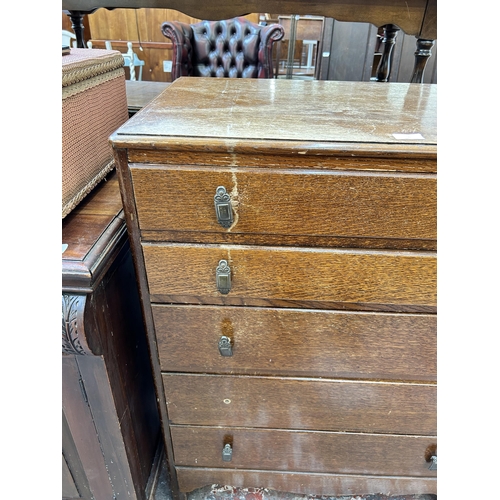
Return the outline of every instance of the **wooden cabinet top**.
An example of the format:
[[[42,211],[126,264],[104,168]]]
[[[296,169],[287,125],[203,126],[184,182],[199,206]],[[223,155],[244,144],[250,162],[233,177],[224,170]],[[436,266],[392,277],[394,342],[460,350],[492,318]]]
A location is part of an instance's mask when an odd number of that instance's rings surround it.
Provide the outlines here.
[[[83,292],[91,292],[113,260],[112,257],[121,247],[126,240],[126,228],[123,213],[123,208],[116,173],[112,172],[105,181],[102,181],[62,222],[62,242],[64,250],[62,254],[62,291]]]
[[[193,148],[196,144],[236,152],[244,146],[264,151],[282,146],[288,150],[304,148],[303,154],[324,154],[330,150],[345,154],[374,150],[387,151],[404,149],[408,154],[425,152],[435,156],[437,141],[436,110],[437,85],[421,84],[357,82],[242,79],[190,78],[184,76],[172,84],[152,102],[126,123],[112,137],[113,146],[144,149],[180,149]]]

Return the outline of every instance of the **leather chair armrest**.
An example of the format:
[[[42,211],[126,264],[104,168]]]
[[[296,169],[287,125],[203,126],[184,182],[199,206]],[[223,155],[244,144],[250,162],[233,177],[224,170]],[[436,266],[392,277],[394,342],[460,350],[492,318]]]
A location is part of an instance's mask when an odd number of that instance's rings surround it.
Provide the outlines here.
[[[192,47],[192,29],[190,25],[185,23],[177,22],[171,21],[173,22],[164,22],[161,27],[162,34],[173,42],[172,63],[172,81],[173,81],[181,76],[192,76],[192,64],[191,57],[193,48]]]
[[[273,65],[272,56],[272,47],[274,42],[281,40],[284,36],[284,27],[278,24],[271,24],[271,25],[263,27],[261,31],[261,36],[259,52],[259,78],[271,78]]]

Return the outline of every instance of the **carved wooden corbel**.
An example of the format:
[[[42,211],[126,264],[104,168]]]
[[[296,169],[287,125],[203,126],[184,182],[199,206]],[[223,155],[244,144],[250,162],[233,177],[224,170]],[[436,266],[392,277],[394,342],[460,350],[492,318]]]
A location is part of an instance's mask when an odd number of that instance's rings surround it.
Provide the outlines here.
[[[86,295],[78,295],[62,294],[62,354],[85,355],[94,355],[89,347],[86,339],[83,319],[86,300]]]

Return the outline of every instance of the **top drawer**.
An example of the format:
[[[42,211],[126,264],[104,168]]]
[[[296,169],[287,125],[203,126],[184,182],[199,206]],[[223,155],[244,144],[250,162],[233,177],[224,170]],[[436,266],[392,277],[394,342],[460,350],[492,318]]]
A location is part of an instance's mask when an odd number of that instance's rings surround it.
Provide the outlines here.
[[[436,237],[436,176],[432,174],[407,174],[343,171],[295,170],[259,168],[219,168],[131,164],[131,170],[140,228],[144,239],[151,240],[263,243],[254,239],[269,234],[271,245],[273,236],[288,237],[290,244],[313,245],[339,245],[339,238],[348,240],[350,246],[373,246],[365,240],[401,240],[401,248],[434,249]],[[225,228],[218,220],[214,199],[218,187],[223,187],[229,196],[231,205],[227,213],[233,217]]]

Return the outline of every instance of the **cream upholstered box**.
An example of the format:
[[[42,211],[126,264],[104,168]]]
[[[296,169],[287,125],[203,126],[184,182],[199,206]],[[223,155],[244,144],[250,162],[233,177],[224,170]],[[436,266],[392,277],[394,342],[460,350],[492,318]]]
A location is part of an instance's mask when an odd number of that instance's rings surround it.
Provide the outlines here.
[[[113,153],[108,141],[109,136],[128,119],[128,112],[126,96],[125,74],[123,66],[123,58],[120,52],[111,50],[72,48],[70,54],[62,56],[62,217],[67,216],[85,197],[114,167]]]

